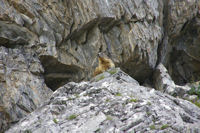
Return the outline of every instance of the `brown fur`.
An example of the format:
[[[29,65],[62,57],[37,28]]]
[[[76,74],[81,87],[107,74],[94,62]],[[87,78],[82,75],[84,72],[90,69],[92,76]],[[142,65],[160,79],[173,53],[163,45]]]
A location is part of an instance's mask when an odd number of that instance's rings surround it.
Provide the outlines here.
[[[110,68],[116,67],[115,66],[112,60],[107,57],[104,53],[99,53],[98,55],[98,59],[99,63],[98,68],[97,66],[94,72],[94,76],[98,75],[98,74],[102,73]]]

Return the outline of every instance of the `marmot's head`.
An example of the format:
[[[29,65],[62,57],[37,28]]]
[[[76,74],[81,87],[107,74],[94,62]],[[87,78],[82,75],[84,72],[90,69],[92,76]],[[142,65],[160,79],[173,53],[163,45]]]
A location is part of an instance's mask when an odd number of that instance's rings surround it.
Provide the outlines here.
[[[108,59],[108,57],[105,53],[101,52],[98,53],[98,58],[103,59],[104,58]]]

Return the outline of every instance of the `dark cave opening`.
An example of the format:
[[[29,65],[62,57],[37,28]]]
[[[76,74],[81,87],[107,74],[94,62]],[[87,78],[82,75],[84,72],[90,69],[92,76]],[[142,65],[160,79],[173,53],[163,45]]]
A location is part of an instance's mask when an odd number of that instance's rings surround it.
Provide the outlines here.
[[[58,60],[51,56],[41,56],[40,59],[42,65],[44,69],[44,77],[46,85],[52,90],[54,91],[58,89],[60,87],[67,83],[72,81],[77,82],[79,82],[83,78],[82,74],[82,70],[78,67],[73,65],[67,65],[59,62]]]

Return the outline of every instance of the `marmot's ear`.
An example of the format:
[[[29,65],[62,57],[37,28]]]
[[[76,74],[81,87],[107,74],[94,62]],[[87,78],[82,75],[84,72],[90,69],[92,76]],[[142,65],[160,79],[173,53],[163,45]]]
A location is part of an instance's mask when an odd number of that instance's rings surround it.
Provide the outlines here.
[[[97,55],[99,58],[101,53],[100,54],[100,51]]]
[[[99,52],[98,55],[98,57],[104,57],[104,53],[103,52]]]

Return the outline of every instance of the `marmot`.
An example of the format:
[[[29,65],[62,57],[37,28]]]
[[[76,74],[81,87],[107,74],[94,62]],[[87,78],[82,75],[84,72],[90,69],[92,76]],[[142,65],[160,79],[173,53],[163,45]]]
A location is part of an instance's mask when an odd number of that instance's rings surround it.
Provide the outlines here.
[[[98,68],[97,66],[94,72],[94,76],[98,75],[98,74],[102,73],[110,68],[114,68],[115,66],[112,60],[110,59],[109,58],[105,53],[100,52],[99,54],[98,52],[98,61],[99,63]]]

